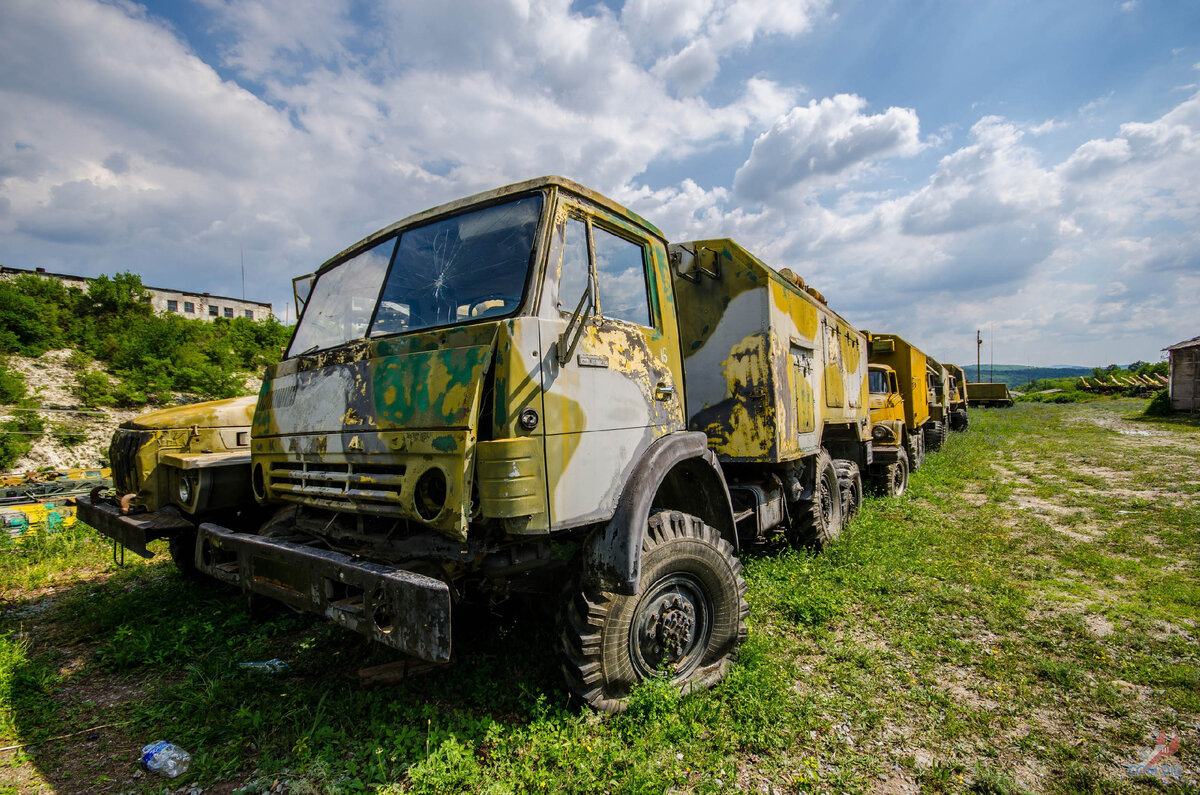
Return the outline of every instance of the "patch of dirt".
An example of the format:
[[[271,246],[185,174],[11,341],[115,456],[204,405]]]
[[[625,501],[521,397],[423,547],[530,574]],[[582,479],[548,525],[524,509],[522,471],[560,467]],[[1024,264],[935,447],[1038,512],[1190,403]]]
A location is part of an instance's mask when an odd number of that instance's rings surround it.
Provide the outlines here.
[[[1113,634],[1115,627],[1109,620],[1102,616],[1097,614],[1088,614],[1083,617],[1083,621],[1089,632],[1094,636],[1098,638],[1103,638]]]

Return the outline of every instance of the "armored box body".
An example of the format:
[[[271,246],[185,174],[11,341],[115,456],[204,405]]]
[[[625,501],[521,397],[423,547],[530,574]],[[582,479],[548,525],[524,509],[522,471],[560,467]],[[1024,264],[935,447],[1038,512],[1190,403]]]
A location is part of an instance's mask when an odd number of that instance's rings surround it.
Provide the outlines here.
[[[798,279],[785,278],[731,240],[719,238],[672,245],[672,275],[684,367],[685,394],[689,428],[707,433],[710,448],[725,462],[772,463],[796,460],[818,452],[824,431],[832,424],[862,440],[868,439],[867,361],[865,336],[833,311]]]
[[[930,399],[927,376],[927,356],[920,350],[897,335],[891,334],[879,334],[868,332],[870,349],[869,362],[887,365],[895,370],[904,402],[905,422],[910,434],[922,427],[930,418]]]

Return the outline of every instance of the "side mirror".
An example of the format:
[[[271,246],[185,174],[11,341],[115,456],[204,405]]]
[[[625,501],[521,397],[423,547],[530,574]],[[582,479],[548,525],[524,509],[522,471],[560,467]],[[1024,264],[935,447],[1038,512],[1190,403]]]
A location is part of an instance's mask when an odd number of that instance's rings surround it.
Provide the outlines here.
[[[311,294],[312,288],[315,281],[315,274],[311,273],[292,279],[297,321],[298,321],[307,302]]]

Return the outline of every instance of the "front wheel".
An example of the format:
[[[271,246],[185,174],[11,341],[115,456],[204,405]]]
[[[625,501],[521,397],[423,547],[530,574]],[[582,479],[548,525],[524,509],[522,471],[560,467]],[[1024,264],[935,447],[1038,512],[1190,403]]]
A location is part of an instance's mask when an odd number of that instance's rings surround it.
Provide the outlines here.
[[[565,604],[560,617],[560,647],[565,680],[572,692],[597,709],[613,713],[624,709],[632,687],[650,677],[667,677],[685,693],[711,686],[723,678],[736,649],[745,638],[748,609],[742,567],[731,546],[717,531],[696,517],[674,511],[657,513],[649,518],[642,554],[642,572],[637,595],[625,595],[584,587]]]

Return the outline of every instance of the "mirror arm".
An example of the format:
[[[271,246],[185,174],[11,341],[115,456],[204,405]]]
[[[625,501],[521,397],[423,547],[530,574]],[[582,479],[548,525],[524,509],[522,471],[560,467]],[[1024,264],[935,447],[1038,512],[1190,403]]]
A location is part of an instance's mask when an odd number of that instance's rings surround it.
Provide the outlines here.
[[[585,302],[590,306],[592,305],[591,298],[592,290],[590,280],[566,328],[557,342],[557,356],[559,365],[564,366],[570,359],[582,334],[585,323],[583,312]],[[578,322],[578,327],[574,329],[574,334],[568,347],[566,343],[567,338],[571,337],[572,329]]]

